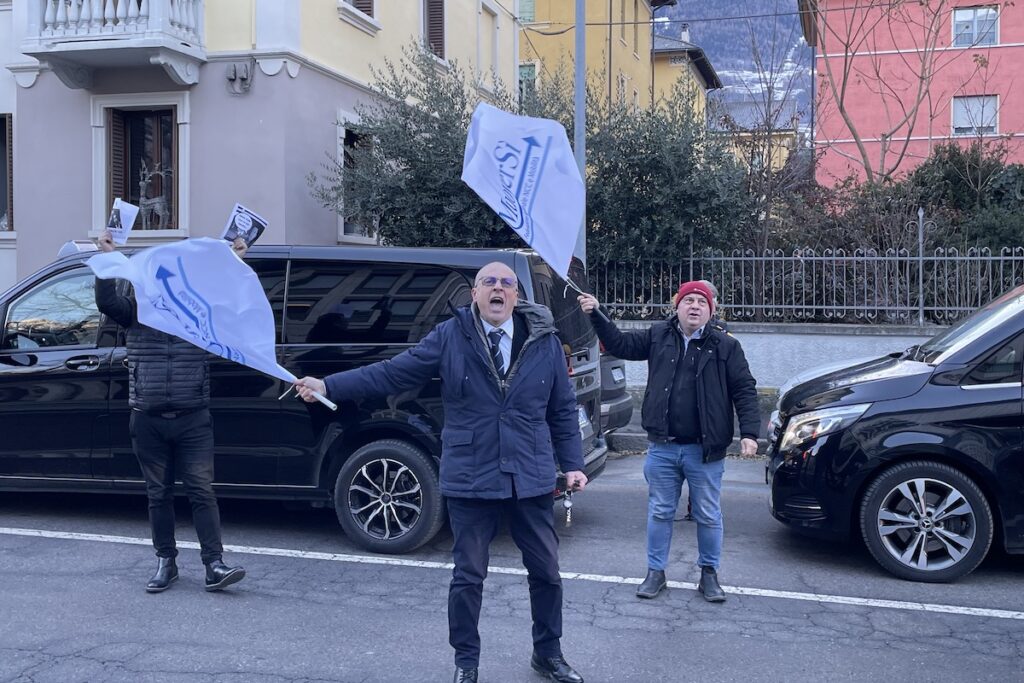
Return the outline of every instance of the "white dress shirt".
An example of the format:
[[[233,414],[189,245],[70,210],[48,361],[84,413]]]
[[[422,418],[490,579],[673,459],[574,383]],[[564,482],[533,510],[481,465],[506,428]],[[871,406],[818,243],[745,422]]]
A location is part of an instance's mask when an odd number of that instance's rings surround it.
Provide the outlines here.
[[[514,321],[512,316],[501,325],[496,328],[481,317],[481,321],[485,336],[495,329],[500,329],[504,332],[499,343],[499,350],[501,354],[504,365],[503,369],[507,373],[510,368],[511,354],[513,341],[514,327]],[[488,338],[488,352],[490,352],[490,341]]]

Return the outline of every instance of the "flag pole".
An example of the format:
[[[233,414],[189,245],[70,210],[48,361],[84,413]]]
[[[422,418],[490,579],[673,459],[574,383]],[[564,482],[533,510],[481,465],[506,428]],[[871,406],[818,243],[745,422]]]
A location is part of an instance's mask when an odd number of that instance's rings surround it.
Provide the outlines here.
[[[585,83],[586,57],[586,43],[585,0],[575,0],[575,63],[574,86],[574,154],[584,186],[584,199],[586,190],[586,176],[585,172],[586,162],[586,111],[585,107],[586,97]],[[584,208],[584,215],[580,226],[574,253],[586,267],[586,212]]]

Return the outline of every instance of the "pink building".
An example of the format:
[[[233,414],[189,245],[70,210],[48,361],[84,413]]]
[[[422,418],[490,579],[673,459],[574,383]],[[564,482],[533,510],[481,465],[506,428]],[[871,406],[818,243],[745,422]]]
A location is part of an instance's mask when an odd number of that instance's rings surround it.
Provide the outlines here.
[[[820,183],[830,185],[851,175],[876,181],[905,174],[929,156],[936,144],[950,139],[968,142],[977,140],[1007,145],[1010,161],[1024,161],[1024,109],[1018,77],[1024,76],[1024,3],[970,0],[891,1],[887,0],[799,0],[804,37],[816,52],[814,143],[820,157],[816,173]]]

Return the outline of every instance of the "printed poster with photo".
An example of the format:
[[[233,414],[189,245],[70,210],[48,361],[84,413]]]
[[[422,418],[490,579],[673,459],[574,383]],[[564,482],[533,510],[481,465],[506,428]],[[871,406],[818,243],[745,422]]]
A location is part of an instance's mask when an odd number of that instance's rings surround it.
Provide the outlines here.
[[[118,198],[114,202],[108,221],[107,228],[110,232],[114,243],[122,246],[126,244],[129,235],[139,212],[139,208]]]
[[[265,230],[268,224],[265,219],[240,204],[236,203],[228,219],[221,237],[229,242],[233,242],[236,238],[241,237],[245,242],[247,246],[251,246]]]

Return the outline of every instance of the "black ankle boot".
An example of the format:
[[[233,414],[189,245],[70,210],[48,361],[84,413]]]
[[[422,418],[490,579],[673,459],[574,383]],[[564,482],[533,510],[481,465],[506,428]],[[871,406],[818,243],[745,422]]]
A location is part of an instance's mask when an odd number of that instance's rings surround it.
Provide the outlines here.
[[[216,560],[206,565],[206,570],[205,591],[217,591],[222,589],[241,580],[245,577],[245,570],[241,567],[230,567],[226,565],[220,560]]]
[[[156,571],[146,586],[146,591],[150,593],[157,593],[166,590],[172,582],[178,579],[178,571],[174,558],[164,558],[162,557],[158,559],[158,565]]]
[[[645,579],[638,588],[636,593],[637,597],[647,599],[655,598],[667,585],[664,571],[649,569]]]
[[[726,594],[719,584],[715,568],[702,566],[701,569],[701,576],[698,588],[708,602],[724,602],[726,599]]]

